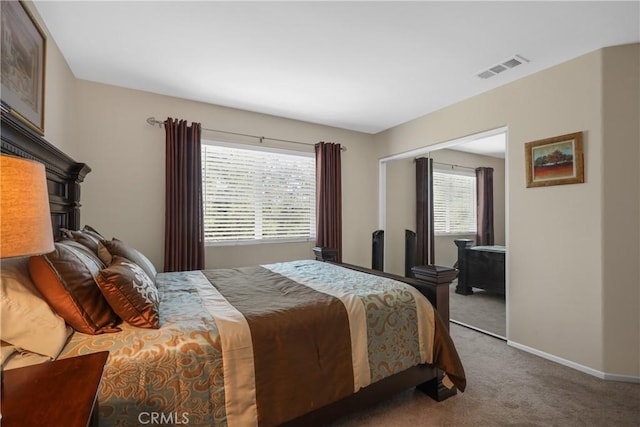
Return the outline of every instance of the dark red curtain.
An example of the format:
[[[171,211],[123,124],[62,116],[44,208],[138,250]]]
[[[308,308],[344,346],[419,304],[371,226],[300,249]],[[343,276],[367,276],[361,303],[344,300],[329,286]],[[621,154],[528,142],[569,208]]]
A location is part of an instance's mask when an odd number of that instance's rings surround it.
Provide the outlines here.
[[[315,145],[316,163],[316,188],[317,246],[337,249],[337,263],[342,261],[342,220],[341,215],[342,211],[341,194],[341,144],[321,142]]]
[[[197,122],[188,127],[186,121],[169,118],[164,122],[166,133],[166,189],[164,268],[164,272],[198,270],[204,269],[204,236],[202,198],[201,153],[201,125]]]
[[[434,237],[433,198],[433,159],[427,158],[418,158],[416,161],[416,236],[417,240],[416,261],[416,265],[431,265],[435,264]]]
[[[476,245],[494,245],[494,226],[493,193],[493,168],[485,167],[480,167],[475,169],[476,175],[477,197],[477,226]]]

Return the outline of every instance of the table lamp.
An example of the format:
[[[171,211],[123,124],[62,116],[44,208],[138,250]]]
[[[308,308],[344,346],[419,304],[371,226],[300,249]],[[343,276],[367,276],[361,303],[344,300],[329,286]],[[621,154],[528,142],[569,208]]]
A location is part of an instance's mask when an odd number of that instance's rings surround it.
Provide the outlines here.
[[[6,155],[0,155],[0,258],[5,258],[34,255],[52,252],[54,248],[52,228],[45,169],[43,164],[38,162]]]

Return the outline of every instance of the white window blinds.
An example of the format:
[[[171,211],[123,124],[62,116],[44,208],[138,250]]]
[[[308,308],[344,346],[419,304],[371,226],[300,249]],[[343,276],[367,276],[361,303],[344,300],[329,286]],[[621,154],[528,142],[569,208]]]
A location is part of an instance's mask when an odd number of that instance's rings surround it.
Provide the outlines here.
[[[202,144],[204,230],[206,242],[213,243],[280,240],[308,240],[315,239],[315,159],[312,153],[291,154],[291,152],[257,150],[252,147]]]
[[[476,233],[476,181],[475,175],[470,175],[452,171],[434,170],[433,176],[434,202],[434,230],[436,234],[472,234]]]

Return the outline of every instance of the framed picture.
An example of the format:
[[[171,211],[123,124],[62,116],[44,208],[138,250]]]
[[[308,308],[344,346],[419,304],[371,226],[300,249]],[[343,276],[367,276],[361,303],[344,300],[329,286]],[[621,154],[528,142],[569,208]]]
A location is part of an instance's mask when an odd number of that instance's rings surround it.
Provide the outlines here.
[[[9,112],[40,134],[44,135],[44,93],[45,71],[46,37],[22,2],[14,1],[3,1],[1,12],[2,33],[1,38],[1,96],[3,104],[9,107]]]
[[[583,140],[583,132],[578,132],[547,139],[529,142],[525,144],[527,187],[536,187],[565,184],[584,183]]]

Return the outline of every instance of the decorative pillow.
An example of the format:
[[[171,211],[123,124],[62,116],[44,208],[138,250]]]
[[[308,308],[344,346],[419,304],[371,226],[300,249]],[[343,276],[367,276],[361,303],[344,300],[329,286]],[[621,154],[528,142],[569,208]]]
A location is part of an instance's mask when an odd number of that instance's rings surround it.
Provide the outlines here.
[[[107,266],[111,264],[112,262],[113,257],[105,245],[105,241],[100,241],[98,245],[98,250],[97,252],[98,256],[101,260]]]
[[[101,266],[84,251],[68,243],[62,242],[56,242],[54,251],[48,254],[32,257],[29,261],[29,270],[34,283],[47,301],[62,318],[77,331],[88,334],[98,334],[120,331],[117,325],[120,321],[103,296],[95,280]]]
[[[106,240],[106,238],[92,227],[88,225],[85,225],[82,231],[93,236],[94,237],[98,240]]]
[[[100,258],[97,253],[87,246],[78,241],[72,240],[62,240],[57,243],[61,243],[68,247],[72,248],[78,251],[83,255],[87,257],[101,269],[106,267],[106,265]]]
[[[141,267],[151,279],[155,286],[155,279],[157,272],[154,266],[147,257],[137,250],[129,246],[122,241],[115,238],[109,241],[105,239],[99,243],[107,250],[105,251],[99,246],[98,253],[104,263],[110,265],[112,262],[109,256],[113,257],[118,256],[126,258]]]
[[[99,233],[89,225],[85,225],[82,230],[76,231],[65,229],[61,229],[65,237],[71,240],[78,242],[92,250],[96,255],[98,252],[98,243],[102,240],[106,239]]]
[[[141,267],[126,258],[114,256],[111,265],[107,268],[100,271],[97,277],[98,284],[103,294],[115,312],[125,321],[134,326],[145,328],[159,328],[159,322],[158,310],[159,302],[158,291],[152,280]]]
[[[29,276],[28,267],[28,257],[3,260],[1,264],[0,291],[0,333],[2,340],[18,348],[46,356],[50,359],[55,359],[62,349],[72,331],[65,325],[65,321],[52,310],[35,286]]]

